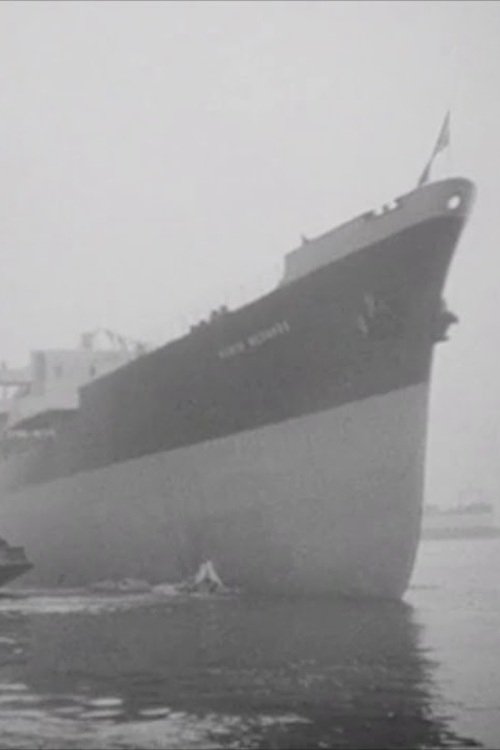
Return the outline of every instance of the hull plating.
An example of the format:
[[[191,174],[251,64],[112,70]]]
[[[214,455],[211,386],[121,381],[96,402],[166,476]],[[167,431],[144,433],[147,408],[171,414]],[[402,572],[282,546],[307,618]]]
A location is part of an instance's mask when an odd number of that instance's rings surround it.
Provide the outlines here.
[[[23,541],[35,567],[22,581],[27,585],[81,585],[105,578],[141,577],[153,582],[177,580],[194,571],[201,560],[212,559],[224,582],[247,590],[310,593],[340,592],[378,596],[401,597],[410,576],[419,534],[428,385],[421,384],[380,396],[375,396],[328,411],[206,443],[127,462],[14,493],[0,508],[0,526],[12,542]]]

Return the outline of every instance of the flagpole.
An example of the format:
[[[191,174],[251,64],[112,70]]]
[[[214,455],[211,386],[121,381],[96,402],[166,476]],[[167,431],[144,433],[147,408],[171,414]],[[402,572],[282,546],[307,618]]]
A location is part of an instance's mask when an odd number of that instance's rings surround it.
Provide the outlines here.
[[[438,138],[433,149],[429,160],[419,180],[418,185],[419,187],[426,183],[429,179],[432,167],[436,156],[445,149],[449,150],[450,142],[450,109],[447,112],[439,133]],[[448,159],[448,166],[450,166],[449,161],[449,156]]]
[[[452,150],[451,127],[451,110],[449,109],[450,126],[449,129],[450,134],[449,138],[448,149],[448,177],[451,177],[453,173],[453,165]]]

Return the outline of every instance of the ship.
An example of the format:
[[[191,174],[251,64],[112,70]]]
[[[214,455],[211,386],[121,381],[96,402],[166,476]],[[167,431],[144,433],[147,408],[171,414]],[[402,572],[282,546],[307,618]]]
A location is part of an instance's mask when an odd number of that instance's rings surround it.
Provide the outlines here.
[[[442,293],[450,263],[473,203],[475,186],[460,176],[431,181],[429,176],[434,157],[447,146],[449,121],[445,122],[424,173],[414,189],[319,236],[307,239],[285,256],[282,278],[275,289],[236,309],[219,308],[184,335],[156,349],[123,345],[123,338],[107,332],[117,345],[109,351],[88,334],[74,351],[34,351],[27,369],[0,371],[0,384],[4,386],[0,473],[0,532],[25,546],[35,567],[22,580],[31,586],[84,586],[103,580],[133,579],[155,583],[187,579],[209,561],[225,586],[261,595],[332,595],[401,598],[408,585],[420,536],[427,423],[433,351],[456,319],[443,302]]]

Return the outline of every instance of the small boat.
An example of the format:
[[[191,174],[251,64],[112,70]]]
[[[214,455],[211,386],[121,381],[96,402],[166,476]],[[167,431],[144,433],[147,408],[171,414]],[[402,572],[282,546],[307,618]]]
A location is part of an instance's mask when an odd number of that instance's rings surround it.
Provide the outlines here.
[[[23,547],[13,546],[9,545],[4,539],[0,538],[0,587],[8,582],[22,575],[34,566],[27,558]]]

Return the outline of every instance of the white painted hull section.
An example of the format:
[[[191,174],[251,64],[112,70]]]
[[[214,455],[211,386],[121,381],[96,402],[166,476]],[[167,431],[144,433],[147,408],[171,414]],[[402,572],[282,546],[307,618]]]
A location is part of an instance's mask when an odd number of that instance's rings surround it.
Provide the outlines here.
[[[403,595],[411,573],[419,537],[422,499],[428,392],[428,383],[421,384],[278,424],[166,453],[156,454],[19,491],[0,500],[0,533],[12,544],[22,544],[35,568],[20,584],[76,586],[104,579],[143,578],[153,582],[176,580],[193,573],[203,560],[211,559],[223,581],[246,590],[306,594],[340,593],[396,597]]]

